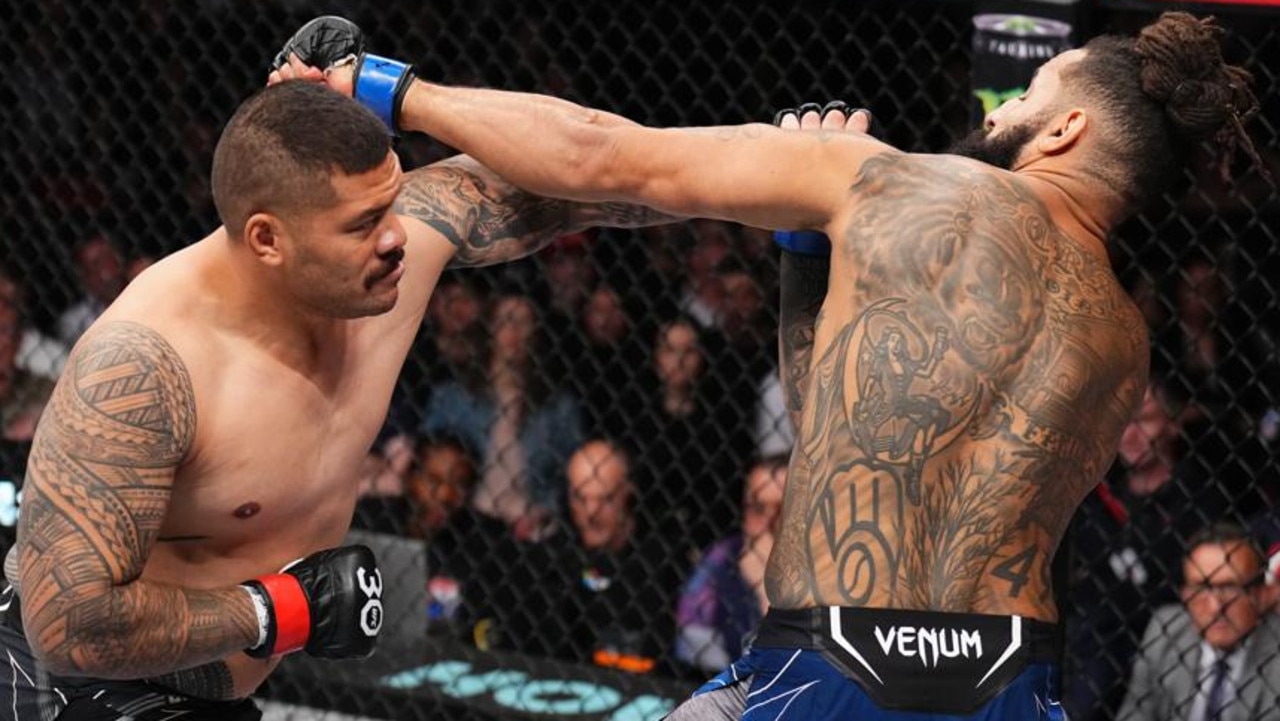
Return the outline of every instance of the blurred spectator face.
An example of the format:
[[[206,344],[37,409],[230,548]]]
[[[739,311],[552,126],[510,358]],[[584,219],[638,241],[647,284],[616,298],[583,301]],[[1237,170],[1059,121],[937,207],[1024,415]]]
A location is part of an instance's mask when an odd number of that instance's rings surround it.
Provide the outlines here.
[[[715,267],[728,255],[731,245],[731,233],[727,224],[721,221],[703,219],[690,221],[696,238],[688,256],[688,272],[691,283],[699,295],[718,310],[723,289],[714,274]]]
[[[721,324],[724,330],[731,334],[741,331],[751,324],[763,307],[763,297],[755,279],[747,273],[728,273],[721,276],[721,282],[724,294],[720,310]]]
[[[1223,300],[1223,285],[1221,277],[1212,264],[1206,261],[1196,261],[1189,264],[1182,272],[1178,279],[1176,295],[1179,320],[1185,325],[1198,328],[1206,326],[1213,320]]]
[[[766,535],[776,535],[777,527],[781,514],[787,470],[785,466],[772,469],[765,465],[756,465],[751,471],[747,479],[744,502],[744,511],[742,528],[744,536],[750,539]]]
[[[614,345],[621,341],[627,331],[629,324],[620,298],[612,289],[605,287],[598,287],[591,295],[584,309],[582,321],[586,334],[594,345]]]
[[[1124,429],[1119,446],[1119,457],[1132,470],[1140,469],[1161,463],[1170,463],[1174,461],[1175,446],[1181,426],[1165,407],[1158,392],[1149,387],[1139,411],[1133,420]]]
[[[566,312],[576,310],[583,302],[587,290],[595,281],[595,271],[582,245],[586,241],[571,235],[565,247],[549,255],[546,261],[546,272],[553,305]]]
[[[523,360],[528,356],[530,346],[536,327],[536,313],[533,303],[529,298],[518,296],[506,296],[497,300],[493,307],[493,314],[491,320],[494,352],[500,358]]]
[[[462,449],[451,443],[425,443],[419,451],[419,467],[410,474],[406,490],[416,509],[415,518],[419,529],[429,535],[446,526],[451,517],[465,504],[475,476],[475,471],[470,459]]]
[[[75,256],[77,274],[82,286],[90,296],[105,304],[112,302],[119,294],[126,282],[123,258],[105,237],[97,236],[84,244],[77,249]]]
[[[1195,624],[1205,641],[1220,650],[1231,650],[1252,632],[1259,622],[1258,587],[1261,570],[1260,558],[1246,543],[1232,542],[1227,544],[1215,543],[1204,543],[1193,549],[1184,563],[1184,578],[1183,599]]]
[[[447,335],[457,335],[480,319],[481,311],[481,303],[474,290],[462,282],[453,282],[437,288],[433,293],[430,301],[428,313],[432,323],[439,333]]]
[[[570,516],[584,548],[591,550],[617,550],[624,547],[632,531],[630,503],[633,490],[628,476],[629,470],[625,458],[608,443],[593,440],[579,448],[570,459],[567,469]]]
[[[655,362],[658,375],[665,385],[678,388],[685,388],[693,384],[703,370],[704,363],[700,347],[697,330],[683,320],[666,326],[659,332],[655,349]]]

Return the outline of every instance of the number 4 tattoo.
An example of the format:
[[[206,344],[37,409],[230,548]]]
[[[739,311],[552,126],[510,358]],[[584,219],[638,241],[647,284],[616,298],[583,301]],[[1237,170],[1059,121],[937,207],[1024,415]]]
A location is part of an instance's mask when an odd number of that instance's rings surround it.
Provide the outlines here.
[[[1031,569],[1037,550],[1035,545],[1028,547],[1023,551],[999,564],[993,571],[992,576],[1010,582],[1011,586],[1009,597],[1014,598],[1019,596],[1022,590],[1030,581]]]

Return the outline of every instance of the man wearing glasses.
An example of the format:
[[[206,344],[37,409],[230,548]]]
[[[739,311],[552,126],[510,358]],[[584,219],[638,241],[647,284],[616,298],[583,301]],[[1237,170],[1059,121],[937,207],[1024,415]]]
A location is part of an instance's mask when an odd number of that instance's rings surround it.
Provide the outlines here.
[[[1263,584],[1263,556],[1254,538],[1242,528],[1231,523],[1214,523],[1193,536],[1183,563],[1182,605],[1170,605],[1157,610],[1148,624],[1127,694],[1117,719],[1124,721],[1280,721],[1280,618],[1273,611],[1276,589]]]

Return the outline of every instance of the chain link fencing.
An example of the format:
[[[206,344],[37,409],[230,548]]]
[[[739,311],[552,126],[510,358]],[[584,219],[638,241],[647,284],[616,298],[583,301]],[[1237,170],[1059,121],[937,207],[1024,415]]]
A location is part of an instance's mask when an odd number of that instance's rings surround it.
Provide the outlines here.
[[[490,269],[446,272],[400,379],[387,424],[363,470],[354,533],[377,548],[388,576],[386,642],[368,663],[326,664],[292,657],[260,693],[264,698],[374,718],[657,718],[736,653],[761,611],[757,589],[779,461],[792,444],[776,386],[777,264],[767,233],[722,222],[695,221],[640,231],[602,229],[564,237],[533,259]],[[422,76],[447,82],[552,93],[659,126],[769,121],[776,109],[836,97],[871,108],[893,146],[937,152],[968,131],[976,110],[970,83],[973,5],[961,2],[758,5],[477,0],[358,2],[0,0],[0,239],[7,276],[4,355],[0,522],[11,533],[34,417],[77,334],[137,271],[217,227],[207,177],[221,123],[264,81],[266,63],[295,28],[318,13],[346,14],[361,25],[374,52],[415,61]],[[1055,566],[1065,627],[1063,695],[1073,719],[1115,719],[1143,649],[1179,633],[1169,615],[1183,600],[1182,563],[1190,536],[1209,523],[1229,520],[1252,530],[1264,548],[1280,541],[1273,456],[1279,437],[1277,193],[1269,180],[1241,165],[1238,185],[1226,185],[1203,159],[1187,173],[1188,194],[1164,199],[1114,235],[1113,264],[1147,317],[1153,337],[1152,390],[1105,481],[1080,509]],[[1228,58],[1252,69],[1263,110],[1250,129],[1262,156],[1275,167],[1280,106],[1280,36],[1274,16],[1222,8]],[[1133,30],[1153,17],[1153,6],[1080,8],[1078,35]],[[495,522],[496,505],[479,491],[504,476],[523,478],[528,505]],[[428,138],[404,137],[397,147],[406,169],[452,154]],[[512,374],[515,396],[500,393],[499,367]],[[1280,704],[1280,686],[1263,684],[1260,697]],[[273,702],[269,716],[307,718]],[[1248,587],[1265,606],[1272,590]]]

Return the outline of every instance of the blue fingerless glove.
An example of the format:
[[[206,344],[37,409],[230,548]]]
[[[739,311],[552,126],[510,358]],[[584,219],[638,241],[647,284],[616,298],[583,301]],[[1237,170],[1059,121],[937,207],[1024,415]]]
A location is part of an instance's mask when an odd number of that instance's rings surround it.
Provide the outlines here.
[[[376,114],[394,135],[397,129],[400,109],[406,92],[415,77],[413,66],[402,62],[366,53],[362,53],[354,72],[354,98]]]
[[[801,255],[829,257],[831,250],[831,244],[827,234],[815,231],[774,231],[773,236],[774,242],[784,250]]]

